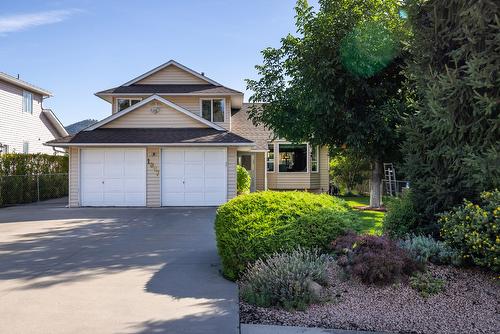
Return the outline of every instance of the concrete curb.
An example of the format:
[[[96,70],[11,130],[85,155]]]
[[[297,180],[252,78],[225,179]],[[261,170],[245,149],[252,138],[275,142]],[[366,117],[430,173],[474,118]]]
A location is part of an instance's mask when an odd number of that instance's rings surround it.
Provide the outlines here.
[[[333,329],[313,328],[303,327],[285,326],[267,325],[245,324],[240,324],[241,328],[241,334],[390,334],[387,332],[373,332],[363,331],[349,330]]]

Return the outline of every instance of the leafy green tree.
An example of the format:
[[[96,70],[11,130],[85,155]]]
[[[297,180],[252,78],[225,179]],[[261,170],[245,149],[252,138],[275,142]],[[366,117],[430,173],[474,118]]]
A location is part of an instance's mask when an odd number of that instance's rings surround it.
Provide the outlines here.
[[[296,7],[296,18],[297,36],[289,35],[283,38],[279,48],[268,48],[262,51],[263,64],[256,66],[259,76],[258,80],[247,80],[248,88],[254,92],[250,102],[266,102],[262,107],[255,105],[250,111],[250,116],[255,124],[263,124],[274,131],[276,136],[296,142],[306,142],[333,147],[347,146],[352,151],[367,158],[371,162],[372,172],[371,206],[378,207],[381,203],[380,184],[382,176],[382,162],[397,152],[401,141],[400,126],[404,117],[405,106],[402,69],[404,65],[404,42],[407,37],[406,21],[400,17],[400,0],[320,0],[317,12],[304,0],[298,0]]]
[[[408,77],[414,85],[414,107],[416,111],[405,130],[407,138],[403,147],[405,158],[405,171],[410,180],[415,207],[421,224],[436,230],[436,214],[461,203],[466,198],[475,202],[482,191],[500,187],[500,121],[499,117],[500,89],[500,5],[499,1],[448,0],[412,1],[408,15],[414,27],[415,34],[411,52],[412,56],[408,69]]]
[[[368,161],[361,156],[348,150],[343,150],[340,152],[334,153],[332,158],[330,161],[330,174],[333,181],[345,194],[351,194],[354,188],[368,179],[369,164]]]

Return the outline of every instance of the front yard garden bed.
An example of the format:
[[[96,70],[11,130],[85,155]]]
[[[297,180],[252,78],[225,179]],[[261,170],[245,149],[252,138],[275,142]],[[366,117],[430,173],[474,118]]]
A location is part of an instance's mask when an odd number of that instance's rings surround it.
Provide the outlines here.
[[[444,290],[427,298],[423,297],[407,283],[399,283],[387,286],[366,285],[355,278],[345,279],[342,271],[333,260],[329,265],[328,286],[324,292],[328,302],[310,305],[305,311],[287,311],[283,309],[255,307],[242,301],[240,305],[240,318],[242,323],[314,327],[412,333],[500,333],[498,316],[500,295],[499,282],[494,280],[494,274],[485,272],[479,269],[466,269],[449,266],[438,266],[429,264],[427,270],[435,277],[445,281]]]

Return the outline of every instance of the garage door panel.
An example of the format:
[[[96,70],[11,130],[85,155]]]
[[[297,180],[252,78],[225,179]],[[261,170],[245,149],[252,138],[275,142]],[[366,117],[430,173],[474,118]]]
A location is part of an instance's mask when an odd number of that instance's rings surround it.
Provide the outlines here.
[[[146,188],[146,174],[145,149],[124,149],[109,148],[107,149],[82,149],[81,158],[81,193],[82,201],[81,205],[86,206],[145,206]]]
[[[219,205],[225,202],[227,194],[226,163],[227,154],[225,149],[194,149],[190,148],[185,150],[177,149],[162,149],[162,182],[162,205],[167,206],[212,206]]]
[[[185,151],[185,162],[196,162],[203,163],[204,159],[204,151],[194,151],[189,150]]]

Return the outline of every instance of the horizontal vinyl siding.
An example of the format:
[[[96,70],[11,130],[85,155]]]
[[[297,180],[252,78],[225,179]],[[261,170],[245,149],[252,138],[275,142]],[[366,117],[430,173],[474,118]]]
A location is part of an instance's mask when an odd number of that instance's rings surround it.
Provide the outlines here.
[[[185,127],[206,128],[206,125],[170,107],[158,102],[151,102],[134,110],[125,115],[120,117],[113,121],[101,127],[104,128],[161,128],[165,127],[172,128],[183,128]],[[155,107],[159,107],[160,111],[155,114],[151,112],[151,108]]]
[[[320,159],[319,165],[320,179],[320,191],[323,192],[328,192],[329,188],[329,151],[327,146],[323,146],[320,150]]]
[[[225,117],[224,122],[217,122],[218,125],[224,128],[229,130],[231,125],[231,102],[229,97],[213,96],[182,96],[160,95],[160,96],[193,113],[201,117],[201,99],[206,98],[212,98],[216,99],[221,98],[225,98],[226,102],[225,107]],[[117,99],[144,99],[149,96],[128,96],[112,97],[112,113],[115,113],[117,109]]]
[[[69,150],[69,207],[76,207],[80,206],[80,188],[79,184],[80,176],[80,148],[71,147]]]
[[[147,185],[146,202],[148,207],[161,207],[161,157],[161,152],[159,147],[147,147],[147,168],[146,179]]]
[[[22,108],[23,102],[23,89],[5,81],[0,80],[0,143],[3,145],[9,145],[9,152],[23,153],[23,141],[29,142],[29,153],[38,153],[53,154],[54,150],[50,147],[42,145],[47,141],[55,139],[54,135],[50,131],[48,127],[48,122],[42,114],[42,96],[32,92],[33,100],[33,113],[25,113]]]
[[[236,176],[237,154],[237,148],[233,147],[227,147],[227,169],[228,167],[227,174],[227,201],[235,197],[237,192],[236,185]]]
[[[208,82],[175,66],[171,65],[137,82],[136,84],[207,84]]]
[[[286,190],[284,189],[293,190],[310,189],[310,173],[268,173],[268,189]]]

